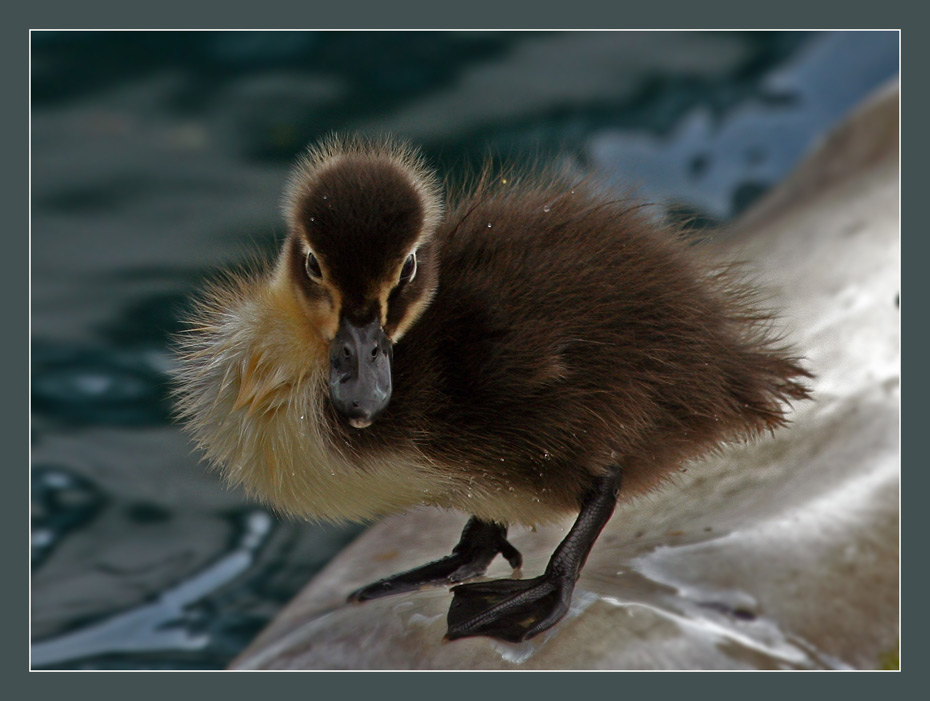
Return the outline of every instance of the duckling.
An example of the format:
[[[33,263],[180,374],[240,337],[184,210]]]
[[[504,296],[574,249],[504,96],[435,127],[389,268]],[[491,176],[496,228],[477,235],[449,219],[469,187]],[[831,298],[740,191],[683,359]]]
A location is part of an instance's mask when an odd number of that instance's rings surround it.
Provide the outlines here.
[[[785,424],[788,402],[808,398],[807,371],[771,331],[771,316],[757,307],[754,290],[630,202],[617,201],[595,186],[554,172],[525,178],[484,176],[446,203],[439,180],[416,149],[397,140],[330,137],[308,151],[292,171],[283,200],[288,233],[275,263],[266,270],[225,276],[205,290],[181,342],[177,389],[179,414],[208,461],[234,483],[282,512],[311,519],[368,520],[423,504],[463,511],[471,516],[450,556],[354,591],[348,601],[358,602],[437,584],[454,585],[446,638],[488,636],[508,641],[522,641],[553,627],[566,613],[583,564],[619,500],[654,488],[682,465],[734,440],[747,439]],[[463,584],[482,574],[499,553],[516,570],[523,558],[507,539],[508,526],[545,524],[569,514],[578,516],[540,576]]]

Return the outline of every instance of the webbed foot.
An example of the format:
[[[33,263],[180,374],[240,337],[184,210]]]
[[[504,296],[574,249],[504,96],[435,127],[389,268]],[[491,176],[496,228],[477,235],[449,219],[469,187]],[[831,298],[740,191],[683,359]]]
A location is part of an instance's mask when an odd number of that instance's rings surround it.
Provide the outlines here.
[[[574,586],[574,579],[545,574],[534,579],[522,580],[507,579],[461,585],[453,588],[454,597],[447,616],[448,631],[445,638],[451,640],[472,636],[488,636],[511,642],[522,642],[552,627],[568,612]]]
[[[506,528],[498,524],[481,521],[473,517],[466,525],[459,542],[452,554],[434,562],[380,580],[357,590],[348,596],[348,602],[358,602],[416,590],[425,585],[454,584],[483,574],[493,559],[500,553],[515,570],[522,565],[522,556],[506,539]]]
[[[472,636],[488,636],[511,642],[524,641],[552,627],[568,612],[573,590],[585,561],[595,541],[614,509],[622,477],[622,470],[616,466],[604,475],[596,479],[583,498],[579,515],[569,532],[554,552],[543,575],[529,580],[500,580],[462,585],[452,589],[454,596],[447,618],[448,628],[446,640]]]

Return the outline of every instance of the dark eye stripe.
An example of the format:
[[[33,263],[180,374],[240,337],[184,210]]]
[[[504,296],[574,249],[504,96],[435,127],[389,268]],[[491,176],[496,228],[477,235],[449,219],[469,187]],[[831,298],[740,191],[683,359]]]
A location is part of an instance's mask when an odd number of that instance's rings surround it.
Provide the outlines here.
[[[308,275],[313,280],[317,281],[322,279],[322,272],[316,257],[311,251],[307,253],[305,264],[305,268]]]

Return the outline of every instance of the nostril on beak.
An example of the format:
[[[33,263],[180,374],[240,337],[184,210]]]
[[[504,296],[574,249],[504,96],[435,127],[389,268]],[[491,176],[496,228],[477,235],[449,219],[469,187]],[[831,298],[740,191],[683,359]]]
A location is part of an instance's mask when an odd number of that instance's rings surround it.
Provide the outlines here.
[[[392,349],[377,318],[363,326],[344,319],[331,345],[329,386],[332,403],[336,410],[343,415],[353,428],[364,428],[370,425],[381,413],[387,405],[391,395],[391,363]]]

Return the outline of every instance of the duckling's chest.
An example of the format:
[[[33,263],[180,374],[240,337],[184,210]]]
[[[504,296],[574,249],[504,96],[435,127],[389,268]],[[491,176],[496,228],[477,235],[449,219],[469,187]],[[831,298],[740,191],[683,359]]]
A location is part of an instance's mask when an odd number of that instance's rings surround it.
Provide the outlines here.
[[[398,432],[395,424],[387,419],[382,430],[356,429],[330,423],[333,418],[322,400],[320,410],[292,401],[278,409],[241,421],[237,452],[228,462],[227,477],[283,512],[314,519],[339,520],[368,520],[423,504],[457,509],[492,521],[533,524],[544,522],[571,508],[572,503],[554,511],[546,488],[532,487],[515,475],[509,480],[506,469],[488,470],[487,456],[479,456],[472,448],[462,451],[434,450],[424,434],[418,443],[408,431]]]

